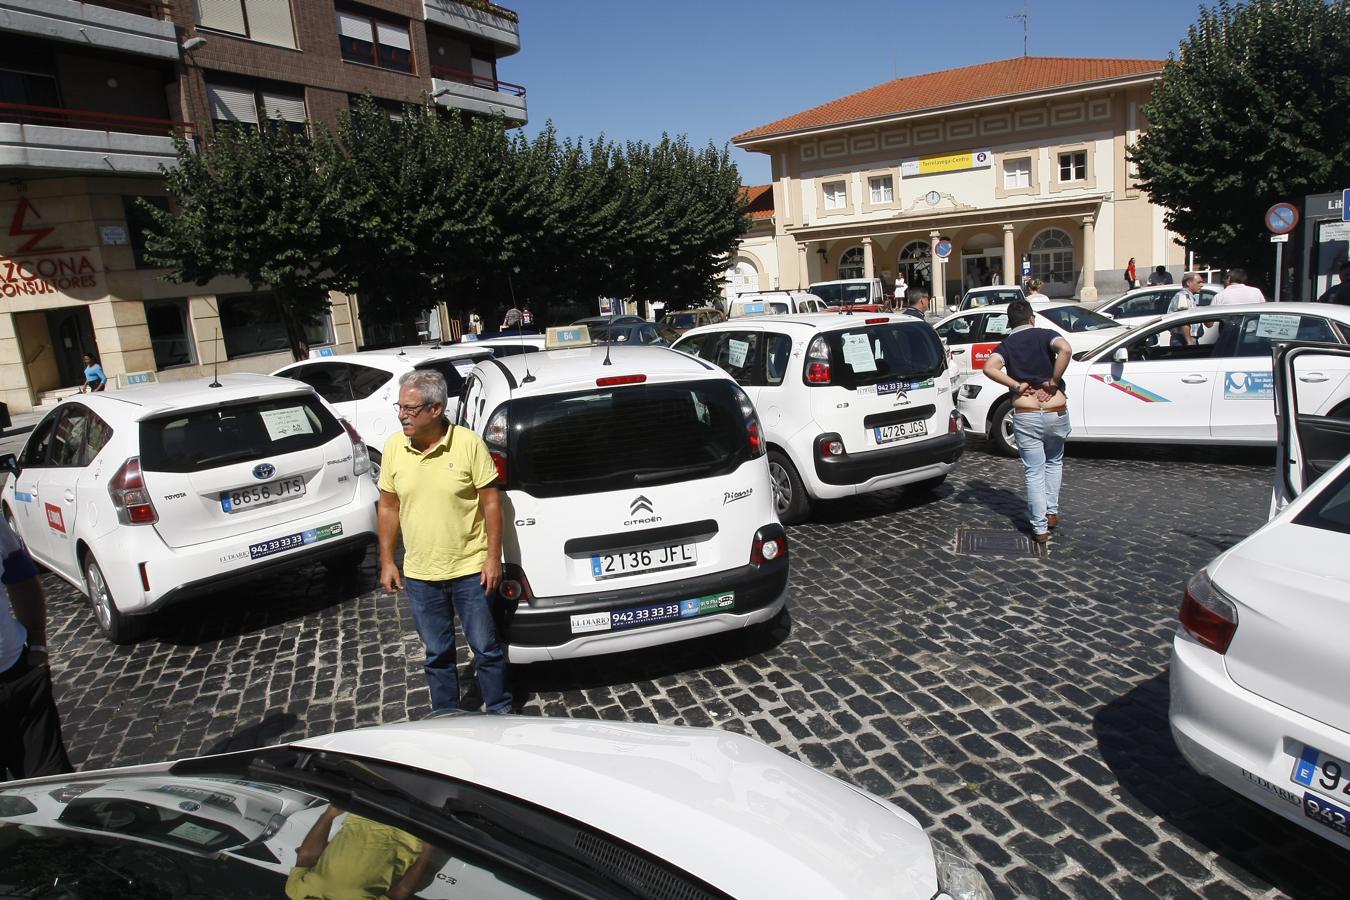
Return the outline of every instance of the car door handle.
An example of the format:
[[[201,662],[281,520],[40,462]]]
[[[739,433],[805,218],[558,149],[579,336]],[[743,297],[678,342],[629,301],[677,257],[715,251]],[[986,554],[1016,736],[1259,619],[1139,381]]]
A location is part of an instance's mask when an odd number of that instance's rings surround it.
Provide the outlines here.
[[[1321,383],[1327,381],[1328,379],[1325,375],[1319,372],[1313,372],[1298,376],[1298,380],[1308,383]]]
[[[71,503],[75,502],[76,496],[73,491],[67,490],[63,495],[66,502]]]
[[[966,352],[965,348],[952,348],[951,351],[952,354],[962,354]]]
[[[1208,378],[1202,375],[1194,374],[1186,376],[1181,379],[1182,383],[1191,384],[1207,383]]]

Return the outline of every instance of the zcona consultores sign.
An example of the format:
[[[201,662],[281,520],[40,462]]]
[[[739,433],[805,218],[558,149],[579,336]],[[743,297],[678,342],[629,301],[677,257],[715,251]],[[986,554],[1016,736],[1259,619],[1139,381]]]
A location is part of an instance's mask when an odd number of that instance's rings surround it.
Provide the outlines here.
[[[5,246],[0,249],[0,298],[55,294],[97,287],[98,269],[91,259],[87,247],[66,247],[55,237],[56,227],[42,224],[42,219],[33,203],[22,196],[17,202],[7,228]]]

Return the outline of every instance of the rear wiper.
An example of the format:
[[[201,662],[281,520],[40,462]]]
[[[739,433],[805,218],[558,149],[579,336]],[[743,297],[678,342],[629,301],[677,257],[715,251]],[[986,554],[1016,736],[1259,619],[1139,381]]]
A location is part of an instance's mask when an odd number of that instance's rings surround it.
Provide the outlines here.
[[[629,470],[635,483],[648,483],[669,478],[676,478],[703,473],[717,464],[711,463],[680,468],[659,467],[633,470]]]
[[[197,460],[197,464],[203,466],[252,459],[257,455],[255,451],[250,449],[243,450],[235,450],[204,458]]]

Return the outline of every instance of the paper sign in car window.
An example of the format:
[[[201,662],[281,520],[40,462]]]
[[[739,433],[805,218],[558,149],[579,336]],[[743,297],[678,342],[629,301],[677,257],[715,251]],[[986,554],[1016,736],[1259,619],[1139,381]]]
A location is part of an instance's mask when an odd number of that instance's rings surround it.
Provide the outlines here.
[[[270,410],[261,410],[260,414],[270,439],[276,441],[292,436],[315,433],[304,406],[297,406]]]
[[[222,837],[222,832],[200,826],[194,823],[184,821],[169,832],[169,836],[192,842],[203,846],[211,843]]]
[[[876,371],[876,363],[873,357],[868,334],[846,334],[842,335],[842,347],[844,361],[850,365],[855,372],[871,372]]]
[[[1258,322],[1255,334],[1259,337],[1263,337],[1280,340],[1291,340],[1296,338],[1299,329],[1300,317],[1296,315],[1278,314],[1261,314],[1258,318]]]
[[[728,365],[737,368],[744,366],[749,346],[748,342],[741,341],[733,339],[728,339]]]

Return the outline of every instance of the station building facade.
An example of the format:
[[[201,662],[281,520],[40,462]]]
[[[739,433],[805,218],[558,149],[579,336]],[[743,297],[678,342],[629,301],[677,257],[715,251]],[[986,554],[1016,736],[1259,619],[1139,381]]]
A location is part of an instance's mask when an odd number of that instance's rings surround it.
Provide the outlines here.
[[[336,119],[354,98],[368,94],[391,107],[425,99],[470,114],[499,114],[514,125],[526,122],[525,88],[497,79],[497,61],[521,49],[516,13],[480,0],[0,0],[0,34],[7,51],[0,63],[0,398],[16,413],[52,402],[83,384],[81,355],[95,354],[115,386],[233,371],[268,372],[292,360],[276,297],[243,281],[220,278],[204,286],[170,283],[145,258],[146,215],[137,198],[166,205],[161,168],[175,163],[174,134],[195,140],[220,123],[251,126],[278,120],[297,130]],[[308,329],[315,352],[345,352],[373,342],[361,320],[358,299],[334,294],[330,316]]]
[[[733,144],[771,157],[773,183],[750,188],[752,225],[727,273],[727,291],[805,288],[811,282],[857,277],[880,277],[889,291],[900,273],[908,285],[929,287],[939,310],[976,284],[1021,282],[1024,272],[1044,282],[1046,295],[1088,301],[1113,297],[1126,289],[1123,271],[1133,256],[1141,281],[1157,265],[1165,265],[1178,281],[1185,254],[1163,222],[1163,211],[1143,193],[1125,151],[1147,125],[1142,110],[1165,63],[1158,60],[1023,57],[898,79],[735,135]],[[933,251],[944,240],[952,249],[944,263]]]

